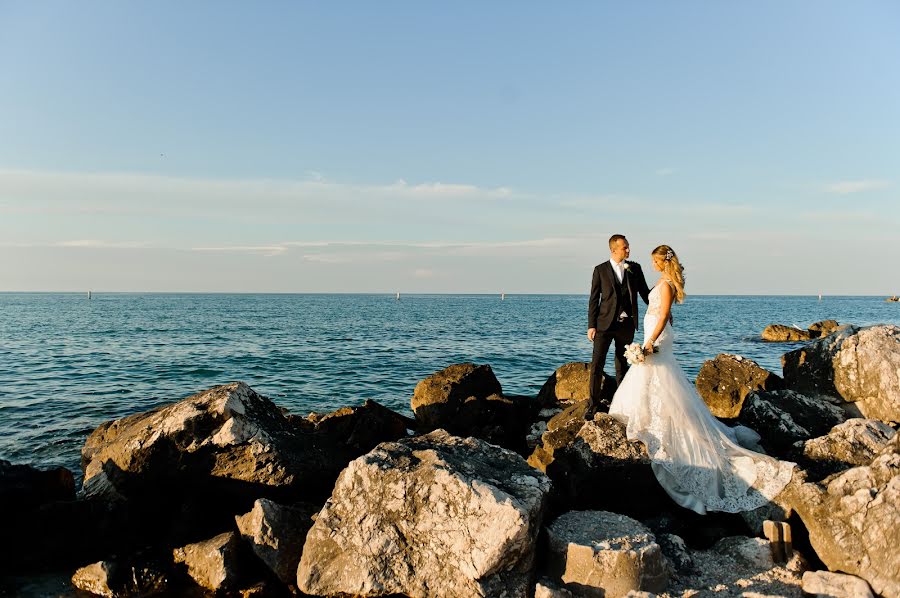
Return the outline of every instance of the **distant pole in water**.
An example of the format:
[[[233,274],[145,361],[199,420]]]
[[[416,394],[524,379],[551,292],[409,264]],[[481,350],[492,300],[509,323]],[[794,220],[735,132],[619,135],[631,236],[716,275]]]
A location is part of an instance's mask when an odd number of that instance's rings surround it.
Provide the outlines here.
[[[505,293],[501,293],[501,300],[505,300]]]
[[[92,294],[90,290],[88,292],[88,299],[91,300],[92,298]]]

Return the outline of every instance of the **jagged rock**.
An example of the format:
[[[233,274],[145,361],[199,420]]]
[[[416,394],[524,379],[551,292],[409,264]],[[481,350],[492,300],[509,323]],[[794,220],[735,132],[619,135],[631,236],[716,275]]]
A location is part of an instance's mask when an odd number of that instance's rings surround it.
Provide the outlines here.
[[[251,546],[253,551],[277,576],[286,585],[296,584],[296,573],[306,535],[313,522],[311,516],[319,510],[312,505],[298,506],[289,506],[281,505],[267,499],[258,499],[249,513],[234,518],[242,538]]]
[[[879,421],[870,419],[854,418],[832,428],[826,435],[799,443],[797,447],[803,458],[802,464],[812,478],[821,479],[828,475],[856,466],[867,465],[885,448],[896,433],[891,427]]]
[[[779,390],[775,391],[754,391],[746,397],[738,422],[760,433],[762,446],[769,452],[779,455],[786,454],[795,442],[802,441],[827,433],[832,427],[844,421],[847,416],[843,410],[821,399],[806,396],[791,390]]]
[[[503,395],[501,387],[490,366],[466,363],[452,365],[420,381],[414,390],[411,405],[420,428],[424,430],[444,429],[454,435],[478,437],[517,451],[525,452],[525,439],[532,419],[537,410],[536,399],[525,397],[508,397]]]
[[[0,459],[0,507],[3,511],[16,510],[14,511],[31,510],[49,502],[75,500],[74,478],[72,472],[65,468],[60,467],[43,470],[25,464],[13,464],[8,461]]]
[[[813,337],[824,337],[838,330],[842,326],[835,320],[823,320],[810,325],[809,330]]]
[[[761,367],[755,362],[737,355],[719,354],[715,359],[705,361],[699,372],[695,383],[698,393],[704,400],[714,416],[722,418],[738,418],[745,398],[752,390],[775,390],[783,388],[783,380],[778,376]]]
[[[637,521],[625,516],[604,511],[572,511],[563,514],[547,526],[548,550],[548,569],[579,596],[612,598],[627,595],[631,590],[659,592],[665,588],[668,576],[662,552],[650,530]]]
[[[537,582],[535,587],[534,598],[575,598],[574,594],[560,584],[546,578],[542,578]]]
[[[340,475],[331,496],[307,536],[297,574],[297,585],[302,592],[319,595],[350,594],[360,596],[377,596],[396,593],[412,597],[477,596],[515,597],[528,594],[535,542],[551,481],[542,473],[528,466],[519,455],[475,438],[457,438],[440,429],[426,435],[383,444],[352,462]]]
[[[554,454],[557,449],[567,446],[573,442],[578,432],[588,419],[593,416],[594,411],[590,401],[581,401],[573,404],[551,418],[546,425],[547,430],[542,434],[540,443],[528,458],[528,463],[546,473],[546,468],[554,459]]]
[[[828,336],[799,349],[786,353],[782,358],[784,376],[787,387],[809,395],[824,394],[852,404],[864,417],[895,422],[900,421],[900,327],[892,325],[882,325],[863,328],[847,326]]]
[[[680,572],[693,570],[693,561],[687,548],[685,541],[678,535],[665,533],[656,535],[657,543],[659,544],[664,555],[672,565],[675,570]]]
[[[762,339],[766,341],[775,342],[787,342],[808,341],[813,337],[810,331],[788,326],[777,324],[773,324],[766,327],[762,333]]]
[[[329,446],[328,451],[339,450],[346,454],[345,463],[368,452],[380,443],[402,438],[407,435],[407,429],[415,427],[415,420],[401,415],[373,400],[365,400],[360,407],[343,407],[325,415],[313,413],[304,418],[288,415],[288,420],[315,434],[316,438]]]
[[[802,588],[805,595],[817,598],[873,598],[872,592],[864,579],[851,575],[821,571],[808,571],[803,574],[802,581]]]
[[[853,468],[827,478],[823,481],[789,485],[785,491],[786,497],[809,531],[809,540],[817,555],[830,570],[853,574],[865,579],[876,593],[888,598],[900,598],[900,552],[896,549],[900,542],[900,435],[895,435],[888,446],[883,449],[870,465]]]
[[[312,435],[298,432],[271,401],[259,395],[244,383],[239,382],[215,387],[173,404],[103,424],[89,436],[82,451],[85,491],[88,496],[112,493],[129,498],[141,498],[152,492],[155,501],[172,491],[180,497],[185,489],[206,490],[220,502],[231,493],[251,499],[269,494],[286,494],[292,491],[301,496],[331,480],[344,464],[336,461],[318,447]]]
[[[552,447],[554,442],[559,441],[560,446],[554,449],[544,470],[554,483],[553,492],[554,502],[560,511],[568,508],[608,510],[636,516],[658,511],[660,504],[669,505],[671,501],[659,485],[652,471],[645,446],[638,441],[628,441],[624,423],[605,413],[596,413],[591,420],[578,425],[578,418],[561,419],[557,438],[543,444]],[[537,454],[533,454],[528,462],[533,463]],[[545,438],[554,432],[545,433]]]
[[[208,540],[184,546],[173,550],[174,563],[182,563],[186,565],[188,575],[199,585],[214,592],[224,591],[234,589],[240,578],[239,539],[235,532],[226,532]]]
[[[167,575],[163,568],[152,564],[136,565],[127,565],[112,561],[100,561],[78,569],[71,578],[72,584],[78,589],[107,598],[120,598],[138,596],[148,596],[164,592],[168,587]]]

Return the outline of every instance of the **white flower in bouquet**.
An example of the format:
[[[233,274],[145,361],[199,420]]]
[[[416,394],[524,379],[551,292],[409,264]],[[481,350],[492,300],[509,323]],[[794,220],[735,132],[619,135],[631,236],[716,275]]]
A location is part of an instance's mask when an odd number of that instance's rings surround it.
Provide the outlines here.
[[[636,365],[644,362],[645,355],[642,346],[637,343],[633,343],[626,346],[624,354],[629,365]]]

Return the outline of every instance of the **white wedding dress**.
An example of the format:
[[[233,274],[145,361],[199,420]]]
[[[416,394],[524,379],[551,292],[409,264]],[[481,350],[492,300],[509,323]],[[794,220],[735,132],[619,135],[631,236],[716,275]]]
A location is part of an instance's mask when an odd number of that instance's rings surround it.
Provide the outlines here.
[[[745,445],[753,445],[760,439],[756,433],[745,427],[729,428],[714,417],[683,372],[673,353],[673,331],[668,322],[656,342],[659,352],[646,356],[644,362],[629,369],[612,401],[609,413],[627,424],[627,438],[644,442],[648,450],[653,471],[660,484],[677,504],[701,514],[709,510],[733,512],[752,510],[769,502],[791,479],[795,465],[746,449],[738,444],[738,438]],[[644,319],[645,336],[656,328],[660,312],[660,295],[658,285],[650,292],[648,310]]]

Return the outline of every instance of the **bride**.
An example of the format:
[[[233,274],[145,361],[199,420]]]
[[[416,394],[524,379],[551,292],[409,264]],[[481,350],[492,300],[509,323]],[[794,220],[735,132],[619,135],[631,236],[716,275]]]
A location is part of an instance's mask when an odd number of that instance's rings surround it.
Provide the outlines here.
[[[684,374],[673,353],[674,334],[668,320],[673,301],[682,302],[685,296],[683,269],[675,252],[668,245],[660,245],[651,254],[655,269],[661,273],[660,279],[650,293],[648,309],[644,319],[644,361],[629,369],[613,399],[609,413],[627,424],[627,438],[645,443],[650,456],[653,472],[661,485],[677,504],[701,514],[711,511],[741,512],[754,509],[768,503],[791,479],[794,465],[744,448],[737,443],[754,445],[760,437],[743,425],[732,429],[715,419]]]

